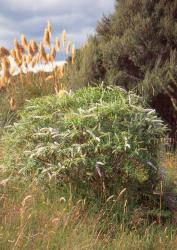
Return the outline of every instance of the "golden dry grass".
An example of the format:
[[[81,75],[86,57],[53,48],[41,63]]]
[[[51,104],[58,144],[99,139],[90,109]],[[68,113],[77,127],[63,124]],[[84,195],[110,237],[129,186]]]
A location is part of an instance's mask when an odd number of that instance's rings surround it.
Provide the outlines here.
[[[17,90],[16,85],[17,82],[20,82],[24,89],[26,84],[26,86],[34,83],[34,78],[42,88],[52,90],[57,93],[60,91],[62,84],[62,79],[67,68],[67,66],[56,67],[50,75],[40,72],[36,74],[32,73],[27,73],[25,76],[23,72],[24,66],[27,70],[30,67],[34,68],[38,64],[46,64],[51,63],[53,64],[56,60],[58,53],[64,53],[72,58],[72,63],[76,62],[75,61],[75,46],[68,40],[67,42],[67,35],[66,31],[63,31],[61,39],[59,37],[53,38],[52,35],[52,26],[49,21],[44,31],[43,39],[39,44],[34,40],[32,39],[28,42],[26,37],[23,33],[21,36],[21,43],[16,39],[13,40],[14,48],[10,51],[4,47],[0,47],[0,66],[1,70],[0,83],[0,95],[3,90],[7,91],[13,88],[13,94],[10,90],[11,95],[9,99],[10,104],[13,110],[16,106],[16,98],[15,98]],[[13,75],[15,70],[11,64],[11,61],[9,60],[9,56],[13,59],[20,70],[19,76],[14,77]],[[62,49],[61,46],[60,39],[62,41]]]
[[[125,250],[135,250],[152,249],[157,250],[168,249],[175,250],[177,245],[177,239],[175,236],[175,229],[169,225],[164,226],[155,224],[142,228],[136,228],[129,231],[125,225],[116,225],[105,218],[106,206],[98,213],[93,213],[91,207],[87,207],[84,200],[74,201],[71,191],[68,194],[59,192],[55,186],[48,190],[41,188],[33,183],[22,183],[19,181],[9,181],[1,171],[0,178],[0,183],[1,187],[0,196],[0,249],[4,250],[19,249],[47,249],[76,250],[80,249],[91,250],[114,250],[118,249]]]

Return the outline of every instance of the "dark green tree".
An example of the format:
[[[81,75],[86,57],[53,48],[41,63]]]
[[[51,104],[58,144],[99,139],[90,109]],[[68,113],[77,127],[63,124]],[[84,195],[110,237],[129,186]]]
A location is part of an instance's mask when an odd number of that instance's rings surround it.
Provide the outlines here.
[[[153,108],[155,108],[161,116],[171,126],[171,132],[175,138],[177,127],[177,55],[176,51],[177,47],[177,0],[116,0],[115,11],[110,17],[105,17],[98,23],[95,37],[88,42],[87,49],[83,49],[81,53],[80,70],[85,67],[92,77],[87,76],[85,84],[102,80],[107,84],[111,84],[120,85],[127,89],[136,89],[138,93],[144,95],[149,101]],[[86,53],[91,55],[87,62],[82,65]],[[99,74],[95,73],[91,68],[98,69]],[[92,51],[90,46],[93,46]],[[88,52],[88,45],[90,48]]]

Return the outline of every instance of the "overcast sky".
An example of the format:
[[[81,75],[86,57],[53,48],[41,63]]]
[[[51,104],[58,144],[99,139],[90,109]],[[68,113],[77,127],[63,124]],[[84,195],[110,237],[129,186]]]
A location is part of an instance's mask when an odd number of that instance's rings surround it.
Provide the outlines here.
[[[93,33],[95,29],[96,24],[103,14],[108,14],[113,12],[114,6],[114,0],[0,0],[0,46],[6,46],[10,48],[14,38],[20,39],[20,34],[24,33],[28,39],[34,39],[39,42],[43,34],[44,27],[46,26],[47,20],[50,20],[53,25],[54,36],[59,35],[65,28],[70,37],[71,41],[75,43],[77,48],[84,43],[88,35]]]

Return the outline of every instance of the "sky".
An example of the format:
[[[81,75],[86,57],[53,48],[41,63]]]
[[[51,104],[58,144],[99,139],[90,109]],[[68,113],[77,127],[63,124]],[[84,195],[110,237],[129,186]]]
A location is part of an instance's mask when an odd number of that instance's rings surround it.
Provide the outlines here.
[[[35,39],[38,43],[42,38],[44,29],[49,19],[53,26],[53,33],[54,37],[60,35],[64,29],[67,31],[68,37],[74,44],[75,42],[76,47],[80,47],[86,40],[89,34],[93,34],[97,23],[99,21],[103,14],[107,15],[113,12],[114,8],[114,0],[0,0],[0,46],[5,46],[11,50],[13,38],[20,39],[20,34],[25,34],[28,39]]]

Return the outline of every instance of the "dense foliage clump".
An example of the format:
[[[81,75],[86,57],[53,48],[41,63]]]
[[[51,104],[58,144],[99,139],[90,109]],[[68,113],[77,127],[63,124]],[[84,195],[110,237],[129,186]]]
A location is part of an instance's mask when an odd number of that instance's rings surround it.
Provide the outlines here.
[[[164,120],[170,124],[172,133],[170,133],[175,137],[177,129],[177,55],[176,51],[177,47],[177,1],[157,0],[159,1],[149,0],[116,0],[115,12],[111,16],[102,18],[97,27],[97,31],[95,37],[90,38],[85,46],[79,53],[78,62],[79,66],[74,65],[75,75],[79,73],[77,80],[72,78],[72,73],[69,79],[80,83],[89,84],[93,84],[102,80],[109,84],[113,84],[122,86],[126,89],[135,89],[145,97],[161,116]],[[82,71],[82,79],[79,75]]]
[[[145,108],[145,105],[140,97],[131,92],[129,93],[124,90],[117,87],[105,88],[101,87],[91,88],[82,89],[73,94],[61,96],[51,96],[28,101],[24,109],[20,114],[21,120],[9,129],[4,136],[2,140],[5,151],[5,163],[9,168],[12,173],[18,173],[28,179],[46,180],[55,177],[60,186],[69,184],[83,191],[84,196],[100,198],[101,194],[107,195],[111,195],[116,193],[124,188],[131,194],[129,197],[138,202],[145,196],[149,197],[157,183],[158,175],[152,164],[156,165],[158,157],[158,150],[161,138],[165,129],[162,121],[158,118],[153,110]]]

